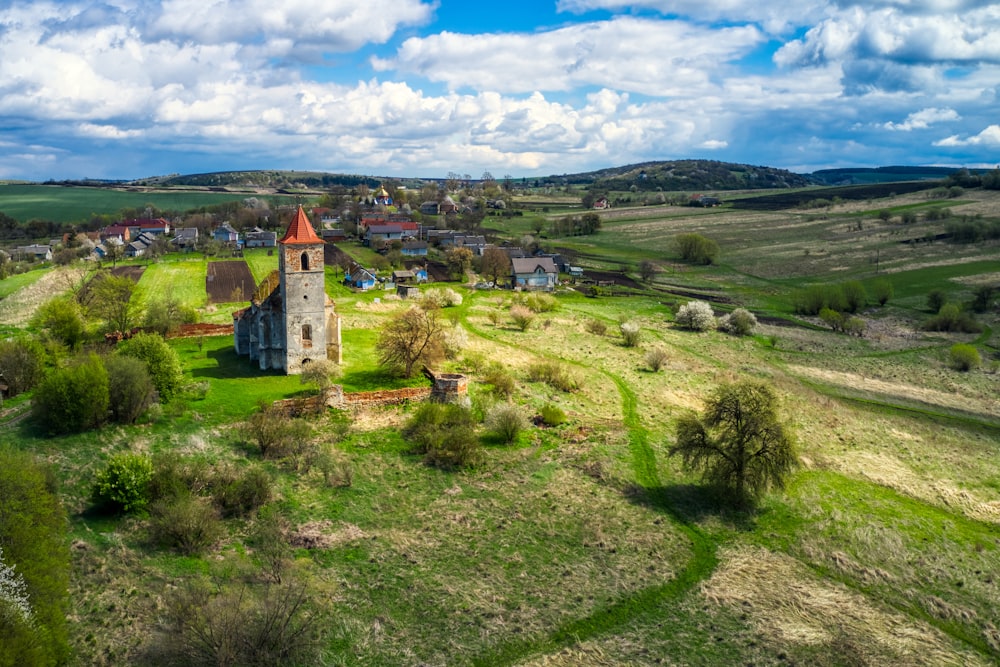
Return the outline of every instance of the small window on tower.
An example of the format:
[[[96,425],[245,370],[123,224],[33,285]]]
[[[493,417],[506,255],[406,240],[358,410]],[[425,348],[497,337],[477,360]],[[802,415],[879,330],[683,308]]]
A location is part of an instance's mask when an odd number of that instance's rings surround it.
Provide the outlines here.
[[[301,256],[301,262],[300,260],[301,268],[304,272],[309,270],[309,257],[307,252],[303,252]]]
[[[302,343],[303,347],[311,347],[312,343],[311,330],[311,325],[305,323],[302,327]]]

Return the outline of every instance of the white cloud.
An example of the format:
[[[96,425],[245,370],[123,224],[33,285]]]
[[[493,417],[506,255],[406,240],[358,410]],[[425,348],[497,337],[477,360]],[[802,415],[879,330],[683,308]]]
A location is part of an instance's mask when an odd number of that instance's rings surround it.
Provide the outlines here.
[[[960,139],[959,135],[953,135],[944,139],[934,143],[935,146],[944,147],[983,146],[991,147],[1000,146],[1000,125],[993,124],[984,129],[979,134]]]
[[[911,131],[915,129],[927,129],[932,124],[940,122],[959,120],[960,116],[955,110],[948,108],[926,108],[919,111],[909,114],[905,120],[901,123],[888,122],[883,125],[886,129],[897,131]]]
[[[700,144],[700,148],[701,147],[708,150],[718,150],[723,149],[728,147],[728,142],[723,140],[714,140],[708,140]]]
[[[493,90],[505,93],[522,93],[536,91],[566,91],[582,86],[597,86],[655,96],[690,95],[694,89],[712,88],[712,79],[726,71],[727,64],[744,56],[764,41],[764,35],[753,26],[713,29],[677,21],[662,21],[620,17],[609,21],[580,24],[537,33],[468,35],[444,32],[430,37],[406,39],[394,58],[372,60],[376,69],[418,74],[433,81],[443,82],[453,89]]]
[[[752,22],[760,25],[770,32],[779,33],[787,30],[789,26],[802,25],[819,17],[820,12],[826,3],[822,0],[800,0],[796,2],[770,3],[757,0],[557,0],[557,9],[562,12],[581,13],[595,10],[630,11],[637,9],[650,9],[669,16],[678,16],[711,21],[722,20],[734,22]]]

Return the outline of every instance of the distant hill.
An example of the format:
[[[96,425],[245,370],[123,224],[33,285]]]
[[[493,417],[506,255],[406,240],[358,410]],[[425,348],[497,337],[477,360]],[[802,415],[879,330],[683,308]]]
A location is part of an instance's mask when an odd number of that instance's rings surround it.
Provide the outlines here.
[[[947,167],[907,166],[887,166],[875,168],[843,168],[819,170],[809,175],[819,185],[849,185],[882,183],[923,180],[938,180],[943,179],[957,172],[959,168]],[[983,170],[971,170],[977,172]]]
[[[685,191],[795,188],[804,187],[814,184],[808,177],[785,170],[769,167],[704,160],[674,160],[642,163],[570,175],[553,176],[548,179],[572,184],[589,186],[591,190],[610,190],[623,191],[633,188],[642,191]]]
[[[250,189],[257,188],[281,191],[310,190],[328,190],[337,186],[352,188],[363,184],[373,187],[392,181],[397,182],[403,180],[396,178],[383,178],[363,175],[305,171],[275,170],[252,170],[248,171],[230,171],[184,175],[173,175],[139,179],[130,184],[151,187],[195,187],[229,189]]]

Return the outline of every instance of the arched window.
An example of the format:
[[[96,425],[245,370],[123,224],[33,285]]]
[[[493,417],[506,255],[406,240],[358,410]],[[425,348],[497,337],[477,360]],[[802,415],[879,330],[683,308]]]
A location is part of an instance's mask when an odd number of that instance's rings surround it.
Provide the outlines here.
[[[311,324],[304,324],[302,327],[302,343],[303,347],[311,347],[312,342],[311,329]]]
[[[303,252],[301,255],[301,259],[300,264],[303,271],[309,271],[309,256],[307,252]]]

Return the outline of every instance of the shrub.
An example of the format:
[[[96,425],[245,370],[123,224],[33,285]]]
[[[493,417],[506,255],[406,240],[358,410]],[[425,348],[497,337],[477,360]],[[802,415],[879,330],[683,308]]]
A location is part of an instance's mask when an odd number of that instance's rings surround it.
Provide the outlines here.
[[[510,398],[513,394],[516,388],[516,381],[512,373],[505,367],[500,364],[495,364],[490,366],[483,378],[484,383],[491,385],[493,394],[506,399]]]
[[[981,357],[977,349],[973,345],[965,344],[957,344],[950,347],[949,357],[952,367],[959,371],[966,372],[974,369],[980,367],[982,362]]]
[[[82,311],[78,302],[74,297],[59,296],[51,299],[42,304],[32,317],[32,324],[43,330],[48,337],[59,342],[72,350],[77,349],[84,340],[85,333],[85,325]]]
[[[305,364],[300,375],[300,384],[312,386],[316,393],[321,393],[332,386],[334,380],[340,377],[342,373],[341,366],[327,359],[317,359]]]
[[[543,382],[555,389],[565,392],[575,391],[578,387],[578,382],[565,365],[560,362],[552,360],[545,360],[531,364],[528,369],[528,379],[532,382]]]
[[[741,336],[751,335],[758,323],[756,318],[749,310],[742,308],[738,308],[718,320],[718,328],[723,331],[732,335]]]
[[[255,511],[270,500],[273,494],[273,481],[267,471],[258,466],[251,466],[243,469],[232,479],[227,479],[217,486],[213,495],[214,500],[224,516],[245,516]]]
[[[623,345],[630,348],[638,346],[641,338],[641,329],[639,325],[633,322],[623,322],[619,327],[623,340]]]
[[[112,355],[105,358],[103,362],[108,375],[109,403],[112,421],[124,424],[133,424],[154,400],[155,388],[144,363],[138,359],[116,355]]]
[[[540,292],[529,292],[521,298],[521,303],[535,313],[550,312],[556,310],[558,306],[558,300],[552,295]]]
[[[463,300],[462,296],[454,290],[450,288],[431,288],[423,291],[420,304],[425,310],[458,306],[462,304]]]
[[[257,410],[244,425],[242,429],[244,437],[257,446],[263,458],[280,458],[292,455],[296,451],[296,446],[308,440],[311,435],[311,426],[303,420],[288,417],[281,409],[272,404],[260,403]]]
[[[648,368],[653,372],[657,372],[664,368],[669,360],[669,355],[667,351],[662,348],[655,348],[648,350],[645,356],[645,362]]]
[[[0,341],[0,375],[4,378],[11,396],[15,396],[19,394],[30,390],[36,386],[43,377],[42,361],[44,356],[44,352],[41,345],[32,339],[24,338],[17,338]]]
[[[221,537],[223,530],[217,511],[206,499],[188,494],[184,494],[172,499],[158,501],[151,506],[150,532],[153,541],[170,548],[174,548],[187,555],[194,555],[202,552],[214,544]]]
[[[528,307],[520,304],[515,304],[510,309],[509,314],[515,326],[521,331],[525,331],[529,328],[535,317],[535,313]]]
[[[403,428],[403,437],[414,445],[414,452],[424,455],[427,464],[447,469],[473,466],[482,459],[481,445],[475,435],[473,417],[470,409],[454,404],[423,403]]]
[[[182,369],[179,357],[176,351],[166,343],[162,337],[156,334],[150,334],[140,333],[132,338],[119,344],[117,350],[118,354],[138,359],[145,363],[150,376],[159,394],[160,401],[164,403],[168,402],[177,394],[183,383]]]
[[[173,452],[167,452],[155,455],[153,461],[153,473],[149,483],[149,497],[151,502],[174,499],[180,496],[192,493],[202,493],[213,483],[213,474],[208,464],[201,459],[182,456]]]
[[[325,626],[324,615],[303,583],[295,580],[256,586],[243,582],[212,586],[205,582],[185,585],[167,597],[164,613],[164,627],[159,632],[149,650],[154,663],[203,667],[226,665],[262,666],[267,665],[304,665],[321,664],[321,627]]]
[[[684,328],[696,331],[705,331],[713,329],[716,324],[714,314],[710,305],[706,301],[695,300],[683,305],[679,308],[675,318],[676,323],[680,326]]]
[[[845,319],[843,323],[843,330],[846,334],[854,336],[863,337],[867,324],[863,318],[855,316],[850,317]]]
[[[936,316],[927,321],[924,325],[925,330],[933,331],[975,333],[981,331],[983,327],[968,313],[963,311],[955,304],[945,303]]]
[[[52,434],[79,432],[98,427],[107,419],[109,400],[109,386],[108,375],[99,357],[92,354],[67,367],[54,370],[36,387],[32,401],[32,413],[43,429]]]
[[[542,423],[548,426],[557,426],[566,422],[567,416],[565,412],[556,405],[547,402],[540,410],[540,416]]]
[[[606,335],[607,329],[607,324],[601,320],[595,318],[587,320],[585,327],[588,332],[598,336],[602,336]]]
[[[487,413],[485,422],[486,428],[497,436],[503,443],[510,444],[515,442],[519,434],[527,425],[526,420],[518,407],[508,403],[499,403],[491,408]]]
[[[144,510],[150,500],[150,482],[153,476],[153,464],[148,456],[130,453],[120,453],[111,457],[104,469],[97,474],[93,490],[93,497],[96,502],[113,510],[129,513]]]
[[[828,326],[835,331],[840,331],[843,329],[844,321],[844,317],[841,313],[829,308],[823,308],[819,313],[819,318]]]
[[[996,289],[993,285],[980,285],[975,290],[971,306],[974,311],[978,313],[984,313],[990,309],[994,300]]]
[[[197,310],[183,304],[170,294],[163,298],[154,300],[147,303],[145,316],[143,321],[144,327],[164,337],[169,333],[176,332],[182,324],[188,324],[198,322],[199,316]]]

